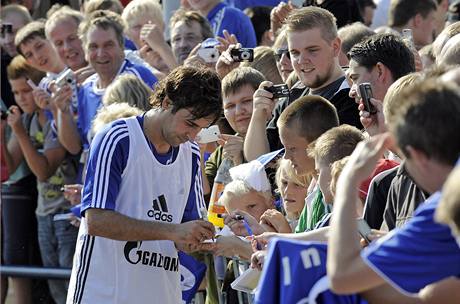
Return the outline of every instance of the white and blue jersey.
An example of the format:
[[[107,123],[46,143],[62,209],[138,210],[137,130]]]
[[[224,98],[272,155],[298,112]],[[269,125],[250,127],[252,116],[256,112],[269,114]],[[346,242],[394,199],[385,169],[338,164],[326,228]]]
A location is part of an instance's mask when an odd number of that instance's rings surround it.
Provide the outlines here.
[[[257,45],[257,41],[254,28],[249,17],[240,10],[229,6],[222,2],[218,4],[208,13],[207,18],[210,23],[214,33],[217,36],[223,37],[223,30],[227,30],[230,34],[234,34],[241,45],[245,48],[255,48]]]
[[[199,218],[199,210],[205,206],[202,190],[199,147],[194,143],[188,142],[174,148],[164,155],[158,154],[143,133],[143,116],[115,121],[95,136],[91,146],[82,202],[82,218],[69,288],[67,303],[146,303],[150,301],[161,303],[180,303],[182,295],[180,284],[180,269],[177,251],[173,242],[168,240],[156,241],[118,241],[102,237],[88,235],[87,223],[83,213],[90,208],[108,209],[136,219],[176,224]]]
[[[338,295],[329,290],[330,283],[326,275],[327,245],[322,243],[280,239],[275,239],[270,241],[268,254],[257,290],[255,299],[255,303],[262,304],[296,303],[311,304],[317,303],[328,304],[364,304],[368,303],[358,295]]]
[[[88,135],[91,128],[92,122],[98,110],[102,104],[102,98],[105,92],[105,88],[101,89],[97,87],[99,76],[95,73],[85,81],[80,88],[78,94],[78,114],[77,127],[83,147],[86,150],[89,146],[89,140]],[[149,88],[153,88],[153,86],[157,81],[157,79],[150,70],[142,66],[134,64],[128,60],[125,59],[117,75],[125,74],[126,73],[135,75],[145,83]]]
[[[366,263],[377,273],[395,288],[406,294],[416,293],[425,286],[451,276],[460,277],[460,249],[448,226],[437,223],[434,219],[435,210],[442,194],[438,191],[416,210],[412,219],[403,228],[394,230],[385,237],[372,244],[362,251],[361,255]]]

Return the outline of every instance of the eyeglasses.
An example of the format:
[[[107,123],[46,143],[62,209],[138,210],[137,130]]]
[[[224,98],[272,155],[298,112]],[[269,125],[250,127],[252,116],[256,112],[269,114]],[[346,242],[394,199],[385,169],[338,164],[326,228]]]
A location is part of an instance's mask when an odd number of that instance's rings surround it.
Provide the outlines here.
[[[275,51],[275,57],[277,61],[280,61],[283,55],[283,54],[287,56],[288,59],[290,59],[290,54],[288,49],[284,48],[280,49],[279,49]]]

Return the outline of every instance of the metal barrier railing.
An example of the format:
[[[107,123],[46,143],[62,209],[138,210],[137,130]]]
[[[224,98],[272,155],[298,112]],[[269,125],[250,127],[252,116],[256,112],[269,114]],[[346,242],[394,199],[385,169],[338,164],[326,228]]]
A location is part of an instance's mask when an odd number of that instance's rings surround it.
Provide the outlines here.
[[[10,266],[0,265],[0,274],[5,276],[20,277],[34,278],[49,279],[53,279],[70,280],[71,270],[72,269],[60,268],[32,267],[28,266]]]

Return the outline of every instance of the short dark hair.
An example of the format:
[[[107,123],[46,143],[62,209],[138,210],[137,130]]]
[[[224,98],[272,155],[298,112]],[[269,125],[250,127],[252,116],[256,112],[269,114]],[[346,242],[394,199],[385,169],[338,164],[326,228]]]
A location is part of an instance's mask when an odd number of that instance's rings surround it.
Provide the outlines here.
[[[87,38],[88,31],[93,27],[102,29],[106,31],[109,29],[113,30],[120,46],[124,47],[124,32],[125,24],[120,15],[108,10],[96,10],[88,16],[80,23],[78,31],[79,36],[82,41],[84,49],[86,50],[87,44],[88,39]]]
[[[208,20],[196,11],[189,11],[182,9],[177,9],[171,17],[169,23],[171,31],[175,24],[179,22],[183,21],[186,25],[191,26],[192,22],[196,22],[200,24],[202,36],[203,40],[214,37],[214,33]]]
[[[18,31],[15,38],[14,42],[18,53],[22,55],[24,55],[21,50],[20,46],[26,43],[27,43],[37,37],[38,37],[42,39],[46,39],[45,30],[45,23],[42,21],[34,21],[27,24]]]
[[[399,100],[393,103],[393,108],[390,115],[386,118],[390,130],[396,137],[399,146],[405,155],[409,157],[406,147],[411,146],[416,149],[424,152],[428,157],[436,160],[441,163],[451,166],[455,164],[459,157],[460,153],[460,142],[458,139],[458,130],[460,130],[460,96],[457,86],[432,78],[415,83],[402,90],[401,94],[395,97]]]
[[[339,125],[339,121],[337,111],[333,104],[321,96],[314,95],[310,95],[299,98],[287,107],[281,114],[277,122],[278,128],[282,127],[295,128],[298,135],[306,139],[310,143],[316,140],[320,136],[328,130]]]
[[[379,62],[383,64],[391,71],[394,81],[405,75],[406,75],[415,71],[415,67],[414,56],[411,51],[406,45],[401,38],[391,34],[376,34],[353,46],[348,54],[348,58],[357,62],[361,66],[363,66],[370,70]]]
[[[172,71],[154,87],[154,92],[150,100],[153,107],[160,107],[166,96],[171,101],[172,107],[172,113],[175,113],[181,109],[186,108],[190,111],[195,120],[211,116],[216,120],[222,115],[222,103],[221,82],[217,74],[209,69],[181,66]]]
[[[400,27],[406,25],[409,20],[418,14],[425,18],[433,11],[437,11],[437,4],[432,0],[416,0],[418,1],[410,0],[392,0],[389,12],[388,19],[389,17],[388,23],[390,27]]]
[[[255,90],[257,90],[261,82],[263,82],[265,79],[264,75],[256,69],[249,67],[238,67],[225,76],[222,80],[222,88],[223,96],[227,97],[231,94],[235,93],[244,86],[249,85]]]

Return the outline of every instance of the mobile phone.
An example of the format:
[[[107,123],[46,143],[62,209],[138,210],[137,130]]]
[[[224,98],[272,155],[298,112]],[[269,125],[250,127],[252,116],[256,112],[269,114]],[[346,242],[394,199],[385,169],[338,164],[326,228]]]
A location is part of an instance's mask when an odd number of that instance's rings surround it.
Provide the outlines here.
[[[402,38],[403,40],[409,48],[414,49],[415,49],[415,45],[414,43],[412,29],[403,29],[402,32]]]
[[[358,85],[359,90],[359,94],[361,98],[364,105],[364,109],[371,114],[373,114],[377,113],[375,106],[371,103],[370,99],[373,98],[372,88],[370,83],[362,83]]]
[[[34,90],[38,88],[36,84],[30,79],[27,79],[27,84]]]
[[[203,129],[197,134],[196,139],[197,142],[203,144],[213,142],[215,142],[219,140],[219,135],[221,134],[218,126],[217,125],[213,125],[208,128]]]
[[[362,238],[366,240],[369,243],[371,243],[371,241],[368,237],[369,234],[371,234],[371,229],[367,222],[362,218],[358,218],[357,223],[358,228],[358,232]]]
[[[217,49],[213,48],[200,48],[197,53],[206,63],[213,63],[217,62],[219,57],[219,53]]]

